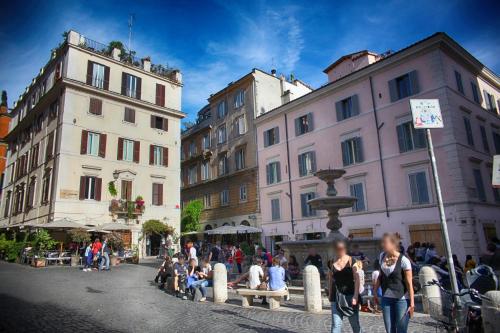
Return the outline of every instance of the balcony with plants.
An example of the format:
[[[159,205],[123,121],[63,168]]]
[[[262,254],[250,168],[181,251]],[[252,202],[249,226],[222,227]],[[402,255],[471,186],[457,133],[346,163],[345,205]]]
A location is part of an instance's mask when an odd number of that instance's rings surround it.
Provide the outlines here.
[[[117,199],[117,192],[114,181],[108,182],[108,190],[112,198],[110,202],[109,210],[111,214],[115,216],[120,218],[124,218],[130,220],[136,219],[144,213],[145,209],[145,202],[142,196],[138,196],[134,199],[136,200]]]

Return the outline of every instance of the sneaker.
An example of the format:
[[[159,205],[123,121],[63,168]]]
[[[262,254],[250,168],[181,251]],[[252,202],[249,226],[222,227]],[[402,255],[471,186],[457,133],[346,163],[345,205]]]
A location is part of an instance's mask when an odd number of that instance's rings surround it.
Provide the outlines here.
[[[199,301],[200,302],[206,302],[206,297],[202,297]]]
[[[187,296],[184,295],[182,298],[182,300],[187,300],[188,299]]]

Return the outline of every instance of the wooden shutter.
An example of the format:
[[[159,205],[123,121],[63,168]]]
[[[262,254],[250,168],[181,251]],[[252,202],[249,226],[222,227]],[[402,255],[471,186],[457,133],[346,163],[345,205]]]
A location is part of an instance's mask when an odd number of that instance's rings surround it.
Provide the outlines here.
[[[419,93],[419,88],[417,71],[415,70],[408,73],[409,77],[410,87],[410,95],[414,95],[418,93]]]
[[[299,175],[300,176],[304,176],[306,174],[304,164],[304,154],[299,154],[298,157]]]
[[[362,141],[361,137],[357,137],[353,140],[355,140],[355,147],[356,151],[354,152],[356,155],[356,162],[363,162],[364,160],[363,152]]]
[[[163,184],[157,184],[158,198],[158,205],[163,205]]]
[[[275,142],[274,140],[275,144],[276,144],[280,142],[279,129],[279,127],[275,127],[274,130],[274,136]]]
[[[118,138],[118,143],[117,156],[117,160],[123,160],[123,151],[124,139],[122,138]]]
[[[168,148],[164,147],[163,150],[163,165],[164,167],[168,167],[168,152],[169,152]]]
[[[276,162],[277,164],[276,163],[277,175],[277,179],[276,179],[278,183],[281,182],[281,175],[280,162]]]
[[[102,100],[100,99],[94,98],[90,98],[89,111],[91,114],[98,115],[102,115]]]
[[[105,158],[106,151],[106,147],[107,135],[105,134],[100,134],[99,143],[99,149],[98,156],[104,158]]]
[[[308,128],[308,132],[312,131],[314,129],[313,114],[314,113],[308,113],[307,116]]]
[[[133,160],[135,163],[139,163],[140,157],[140,142],[138,141],[134,141],[133,154]]]
[[[156,84],[156,104],[160,106],[164,106],[165,104],[165,86],[160,84]]]
[[[308,216],[307,201],[307,194],[304,194],[304,193],[300,195],[301,203],[301,212],[303,217],[307,217]]]
[[[164,131],[168,131],[168,119],[166,118],[162,118],[162,128]]]
[[[295,135],[297,136],[301,135],[300,130],[300,118],[296,118],[295,121]]]
[[[347,165],[351,164],[350,161],[349,154],[348,143],[347,141],[343,141],[341,144],[343,166],[347,166]]]
[[[491,110],[491,107],[492,109],[491,103],[488,92],[485,90],[483,90],[484,100],[485,100],[486,108],[487,110]]]
[[[89,60],[88,59],[87,72],[86,82],[88,85],[92,85],[93,73],[93,62]]]
[[[343,120],[343,116],[342,101],[339,101],[335,103],[336,115],[337,121],[341,121]]]
[[[154,150],[155,146],[154,145],[150,145],[149,158],[149,164],[152,165],[154,164]]]
[[[152,115],[151,114],[150,121],[150,126],[151,128],[155,128],[155,124],[156,116]]]
[[[88,135],[88,131],[84,130],[82,130],[81,141],[81,154],[84,155],[87,153],[87,149]]]
[[[105,65],[104,74],[104,82],[103,89],[105,90],[109,90],[110,71],[110,67],[106,66]]]
[[[351,116],[354,116],[359,115],[360,112],[359,107],[359,102],[358,95],[356,94],[350,97],[352,102],[351,103],[352,111]]]
[[[310,153],[311,159],[311,170],[313,173],[316,172],[316,156],[315,151],[311,151]]]
[[[399,148],[400,153],[403,153],[407,151],[405,133],[404,128],[404,124],[400,125],[399,125],[396,127],[398,140]]]
[[[390,98],[391,102],[394,102],[398,100],[399,99],[399,95],[398,95],[396,79],[395,79],[388,81],[389,90],[390,94]]]
[[[85,192],[86,178],[85,176],[81,176],[80,179],[79,197],[79,200],[84,200],[85,198]]]
[[[268,147],[269,145],[269,138],[270,130],[268,130],[263,132],[264,142],[264,147]]]
[[[138,77],[137,78],[136,95],[135,97],[140,100],[141,98],[142,79]]]
[[[95,200],[97,201],[101,201],[102,185],[102,179],[97,177],[95,179]]]
[[[267,185],[271,184],[271,179],[270,164],[267,164],[266,167],[266,175]]]
[[[126,95],[127,81],[127,74],[124,72],[122,72],[122,80],[121,93],[122,95]]]
[[[125,112],[124,119],[126,122],[135,123],[135,109],[130,108],[126,107],[125,108]]]

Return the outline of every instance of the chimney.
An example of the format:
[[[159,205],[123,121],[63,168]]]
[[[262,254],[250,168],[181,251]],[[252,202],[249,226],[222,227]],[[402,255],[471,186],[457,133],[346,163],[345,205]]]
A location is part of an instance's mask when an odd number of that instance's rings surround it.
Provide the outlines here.
[[[115,47],[112,50],[112,58],[119,61],[120,60],[121,50]]]
[[[276,69],[271,69],[271,75],[275,77],[276,77]]]
[[[145,71],[150,72],[151,70],[151,60],[149,56],[142,59],[143,68]]]

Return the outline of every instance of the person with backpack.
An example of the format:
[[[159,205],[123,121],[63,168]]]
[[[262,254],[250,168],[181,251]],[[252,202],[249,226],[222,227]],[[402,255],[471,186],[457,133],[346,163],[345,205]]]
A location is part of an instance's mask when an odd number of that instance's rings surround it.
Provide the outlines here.
[[[354,333],[358,333],[362,332],[359,320],[359,307],[361,300],[359,293],[360,287],[360,282],[356,260],[347,254],[347,243],[343,240],[339,240],[334,243],[335,260],[329,262],[330,270],[328,278],[329,278],[329,299],[331,303],[332,318],[331,333],[340,333],[342,329],[343,320],[346,316],[349,321],[351,328]]]
[[[379,258],[380,266],[380,271],[374,290],[381,286],[382,292],[381,306],[385,328],[387,333],[406,333],[407,331],[409,320],[413,315],[414,309],[414,294],[412,280],[412,268],[410,260],[404,254],[399,251],[399,237],[394,234],[388,233],[383,235],[382,240],[382,245],[383,251]],[[374,292],[374,301],[378,303],[378,295]]]

